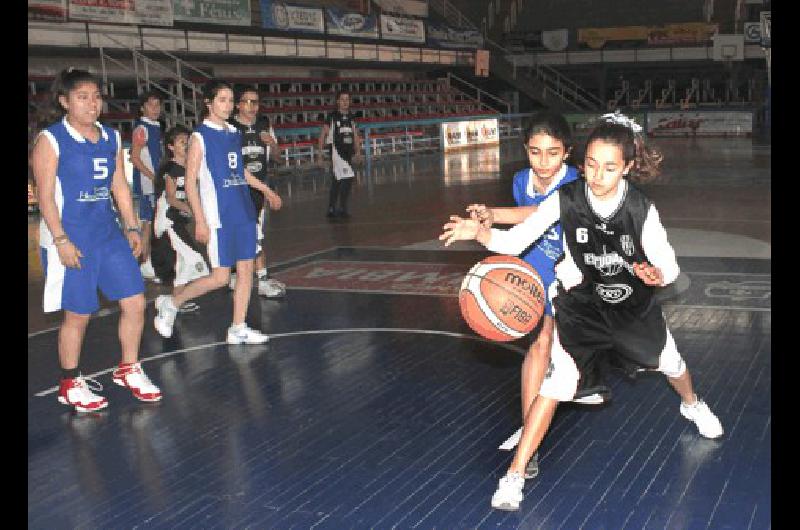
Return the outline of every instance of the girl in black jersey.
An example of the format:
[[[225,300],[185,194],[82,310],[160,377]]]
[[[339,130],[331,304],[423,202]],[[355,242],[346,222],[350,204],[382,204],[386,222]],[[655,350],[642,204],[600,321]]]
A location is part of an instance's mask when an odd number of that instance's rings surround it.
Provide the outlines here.
[[[457,240],[475,239],[494,252],[515,255],[523,251],[555,222],[560,220],[563,229],[564,257],[556,266],[556,281],[549,294],[553,304],[556,325],[549,369],[541,386],[540,395],[561,401],[600,403],[607,401],[610,394],[602,376],[605,367],[619,368],[632,375],[641,370],[657,370],[665,374],[669,383],[681,397],[680,413],[695,424],[703,437],[716,438],[723,434],[722,425],[708,406],[694,393],[691,376],[666,325],[661,308],[654,295],[655,289],[673,282],[679,274],[678,264],[654,205],[623,176],[643,181],[657,174],[662,155],[646,146],[639,126],[622,114],[604,115],[588,138],[584,164],[584,178],[565,184],[539,205],[537,210],[521,223],[508,230],[487,229],[476,220],[451,216],[440,238],[448,245]],[[501,480],[491,501],[495,509],[516,510],[523,496],[525,456],[518,453],[505,476]],[[534,452],[537,448],[545,429],[523,430],[519,444]],[[542,425],[549,425],[552,415],[540,419]]]
[[[156,179],[156,191],[157,202],[155,224],[155,233],[157,237],[166,236],[173,252],[170,267],[174,273],[173,288],[173,295],[179,295],[190,281],[208,274],[209,269],[200,247],[192,236],[192,213],[186,198],[184,183],[187,148],[190,131],[185,127],[177,125],[166,132],[164,139],[165,153],[168,158],[161,166]],[[195,302],[190,301],[183,304],[178,311],[184,313],[195,311],[200,307]]]

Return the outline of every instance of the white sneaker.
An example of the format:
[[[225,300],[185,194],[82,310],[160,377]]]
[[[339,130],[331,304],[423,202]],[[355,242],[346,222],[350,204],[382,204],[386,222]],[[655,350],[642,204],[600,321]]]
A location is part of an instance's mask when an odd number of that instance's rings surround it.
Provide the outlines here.
[[[696,402],[690,406],[681,402],[680,409],[680,413],[686,418],[695,423],[701,435],[707,438],[716,438],[722,435],[724,431],[720,421],[704,401],[703,402],[698,396]]]
[[[154,319],[154,326],[158,333],[164,338],[168,338],[172,336],[174,322],[177,315],[178,309],[174,307],[171,296],[167,295],[161,295],[156,298],[155,305],[157,313]]]
[[[286,292],[285,284],[275,279],[258,280],[258,294],[268,298],[279,298],[285,296]]]
[[[519,509],[519,505],[524,497],[522,492],[525,480],[521,474],[515,472],[510,473],[499,480],[498,487],[491,500],[491,506],[495,509],[510,511],[515,511]]]
[[[257,330],[250,328],[245,324],[241,324],[237,326],[232,326],[228,328],[227,336],[226,340],[228,344],[261,344],[266,343],[269,339],[268,335],[264,334]]]
[[[596,405],[605,403],[605,399],[598,393],[587,395],[579,398],[575,398],[570,401],[581,404],[589,404]]]
[[[162,399],[162,395],[160,389],[152,383],[152,382],[143,371],[139,362],[121,365],[113,371],[112,378],[113,382],[130,390],[135,397],[141,401],[148,402],[155,402]]]
[[[234,290],[235,288],[237,276],[236,272],[231,272],[229,282],[229,288],[230,290]]]
[[[93,393],[87,384],[87,380],[95,385],[93,389],[99,391],[103,388],[100,383],[92,379],[81,376],[71,379],[62,379],[59,386],[58,401],[63,404],[73,406],[77,412],[91,412],[103,409],[108,406],[108,401],[103,397]]]
[[[522,428],[522,426],[498,447],[499,450],[503,450],[508,451],[513,450],[518,444],[521,436]]]
[[[156,278],[156,274],[152,265],[151,261],[149,259],[140,265],[140,271],[144,279],[152,280]]]

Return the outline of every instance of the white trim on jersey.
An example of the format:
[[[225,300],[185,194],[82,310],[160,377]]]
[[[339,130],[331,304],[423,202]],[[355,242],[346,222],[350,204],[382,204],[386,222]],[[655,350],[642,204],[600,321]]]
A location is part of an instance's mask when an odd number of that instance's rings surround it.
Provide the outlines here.
[[[43,217],[40,221],[39,238],[39,245],[42,247],[48,247],[53,246],[53,237]],[[54,198],[57,208],[59,219],[62,219],[63,215],[64,199],[60,178],[56,175],[55,181]]]
[[[207,249],[209,261],[212,269],[220,267],[219,248],[217,230],[212,228],[210,231],[208,244],[207,245]]]
[[[567,164],[562,162],[562,164],[558,172],[552,180],[550,185],[545,189],[544,193],[539,193],[534,186],[535,173],[533,169],[529,169],[529,174],[526,192],[529,197],[534,197],[540,195],[546,195],[558,186],[561,181],[567,174]]]
[[[56,245],[50,245],[44,248],[47,256],[47,267],[45,279],[43,302],[43,311],[47,313],[57,311],[61,309],[63,290],[66,268],[61,262]]]
[[[86,142],[86,138],[70,125],[65,115],[62,121],[67,131],[71,136],[74,139],[79,142],[84,143]],[[100,131],[102,138],[107,141],[108,137],[105,130],[99,121],[96,121],[94,124]]]
[[[194,280],[209,275],[208,267],[202,255],[193,249],[183,240],[178,235],[171,226],[166,229],[172,248],[176,251],[175,268],[175,278],[173,284],[175,286],[185,285]]]
[[[221,221],[219,215],[217,194],[213,179],[207,165],[205,154],[206,152],[204,141],[202,135],[198,132],[193,132],[191,138],[198,141],[202,152],[201,162],[201,166],[198,173],[198,186],[201,203],[206,222],[211,230],[221,227]],[[218,130],[222,128],[217,126]]]
[[[550,366],[542,382],[539,394],[545,397],[563,402],[570,401],[574,398],[576,392],[579,379],[579,372],[573,359],[564,349],[560,342],[557,326],[554,326],[553,333],[553,340],[550,357]]]
[[[354,177],[354,171],[350,164],[341,157],[336,149],[335,144],[332,144],[332,152],[333,172],[336,179],[341,180]]]

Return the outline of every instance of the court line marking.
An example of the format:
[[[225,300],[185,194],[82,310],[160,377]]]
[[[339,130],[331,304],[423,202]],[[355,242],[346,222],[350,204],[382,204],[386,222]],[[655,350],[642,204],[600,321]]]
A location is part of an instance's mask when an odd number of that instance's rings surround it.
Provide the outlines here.
[[[404,328],[345,328],[341,329],[317,330],[308,330],[273,334],[269,335],[270,340],[295,336],[360,332],[386,332],[440,335],[479,341],[510,350],[523,355],[527,353],[525,349],[509,344],[488,340],[479,336],[447,331]],[[227,344],[226,341],[219,341],[161,353],[138,361],[143,363],[164,358],[178,354]],[[114,372],[116,366],[84,376],[92,378]],[[58,391],[59,387],[55,386],[34,394],[37,397],[42,397]]]
[[[330,247],[327,249],[296,257],[289,260],[271,265],[271,268],[287,265],[297,261],[312,257],[319,254],[323,254],[329,252],[334,251],[339,247]],[[115,305],[110,307],[104,308],[92,315],[91,319],[100,318],[119,312],[119,305]],[[53,327],[27,334],[29,339],[38,335],[58,330],[62,326],[58,325]],[[155,298],[149,299],[145,298],[145,305],[155,301]],[[156,297],[160,295],[159,293]]]

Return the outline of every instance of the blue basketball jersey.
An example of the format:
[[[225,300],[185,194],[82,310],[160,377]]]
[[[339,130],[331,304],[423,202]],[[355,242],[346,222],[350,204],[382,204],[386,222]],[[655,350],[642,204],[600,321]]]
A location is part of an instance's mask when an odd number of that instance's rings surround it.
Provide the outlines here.
[[[562,231],[560,222],[556,222],[520,257],[533,266],[540,274],[545,285],[548,286],[555,278],[554,265],[563,252]],[[529,168],[521,170],[514,175],[513,182],[513,195],[518,206],[539,205],[558,188],[579,178],[575,167],[566,166],[566,173],[544,194],[540,194],[530,184],[533,170]]]
[[[143,117],[136,120],[136,127],[143,126],[147,133],[147,138],[146,143],[140,154],[141,159],[155,174],[158,170],[162,156],[162,149],[161,145],[162,139],[160,122]],[[140,171],[134,166],[132,174],[132,190],[135,196],[139,197],[143,194],[154,194],[154,186],[152,181],[146,177],[143,178]]]
[[[96,123],[101,132],[98,142],[93,143],[82,136],[64,119],[48,127],[42,132],[50,141],[58,157],[56,172],[55,199],[63,227],[70,240],[80,249],[84,250],[96,247],[107,241],[114,231],[119,232],[111,197],[111,187],[119,146],[119,133],[112,128]],[[52,237],[43,219],[40,226],[40,245],[45,246],[52,244]]]
[[[224,128],[216,125],[207,120],[194,130],[202,139],[204,147],[204,157],[199,176],[199,187],[205,215],[210,228],[256,222],[256,212],[244,174],[242,154],[242,134],[233,126],[226,123]]]

